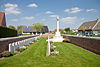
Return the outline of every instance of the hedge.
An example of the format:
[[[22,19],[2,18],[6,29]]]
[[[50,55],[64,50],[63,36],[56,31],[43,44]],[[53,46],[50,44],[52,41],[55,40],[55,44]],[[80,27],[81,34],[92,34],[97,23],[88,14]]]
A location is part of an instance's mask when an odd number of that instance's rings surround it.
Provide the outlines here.
[[[11,37],[17,36],[17,31],[12,29],[8,29],[10,28],[0,26],[0,38]]]

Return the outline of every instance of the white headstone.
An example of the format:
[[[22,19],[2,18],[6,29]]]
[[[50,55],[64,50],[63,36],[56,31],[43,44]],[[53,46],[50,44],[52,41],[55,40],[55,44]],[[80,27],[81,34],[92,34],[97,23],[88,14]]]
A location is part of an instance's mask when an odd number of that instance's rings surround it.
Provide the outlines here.
[[[10,42],[9,47],[9,52],[12,52],[12,44]]]

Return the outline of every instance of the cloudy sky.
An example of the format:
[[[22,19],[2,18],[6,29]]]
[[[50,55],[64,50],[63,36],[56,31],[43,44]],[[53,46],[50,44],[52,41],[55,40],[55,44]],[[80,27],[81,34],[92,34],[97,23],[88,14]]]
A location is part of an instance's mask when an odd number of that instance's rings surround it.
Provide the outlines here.
[[[16,27],[19,25],[25,25],[29,26],[36,22],[40,22],[43,23],[48,26],[50,30],[54,30],[56,27],[56,16],[58,15],[60,18],[60,28],[65,29],[63,28],[70,27],[72,29],[76,29],[84,22],[95,20],[98,18],[100,18],[100,0],[0,0],[0,12],[5,12],[6,14],[6,20],[7,26],[12,25]]]

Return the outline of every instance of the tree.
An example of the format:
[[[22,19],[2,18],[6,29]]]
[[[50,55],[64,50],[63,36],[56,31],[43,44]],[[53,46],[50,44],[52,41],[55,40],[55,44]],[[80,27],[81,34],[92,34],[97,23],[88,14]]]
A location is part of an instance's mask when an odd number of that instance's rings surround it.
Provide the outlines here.
[[[14,30],[16,30],[16,28],[14,26],[10,25],[7,27]]]
[[[87,29],[85,26],[81,26],[80,29],[84,31],[86,30],[84,29]]]
[[[17,31],[18,33],[22,33],[22,27],[24,26],[21,25],[19,26],[17,26]]]
[[[44,24],[37,22],[39,23],[34,23],[33,26],[34,27],[37,29],[37,32],[41,32],[44,25]]]
[[[70,28],[66,28],[64,29],[66,32],[70,32]]]
[[[82,31],[82,35],[85,35],[85,30],[88,29],[84,26],[81,26],[80,28]]]

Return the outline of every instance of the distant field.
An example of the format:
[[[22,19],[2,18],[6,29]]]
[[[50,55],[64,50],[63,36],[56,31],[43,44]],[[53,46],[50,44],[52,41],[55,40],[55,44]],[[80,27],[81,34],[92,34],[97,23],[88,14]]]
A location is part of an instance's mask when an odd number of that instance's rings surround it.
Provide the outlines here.
[[[90,52],[79,47],[75,45],[68,43],[55,43],[53,44],[57,46],[56,49],[56,50],[60,52],[59,55],[54,57],[55,56],[52,56],[46,57],[46,48],[47,44],[46,39],[48,38],[41,38],[40,40],[35,43],[30,47],[26,50],[20,54],[16,56],[10,57],[3,60],[0,60],[0,67],[100,67],[100,56]]]

